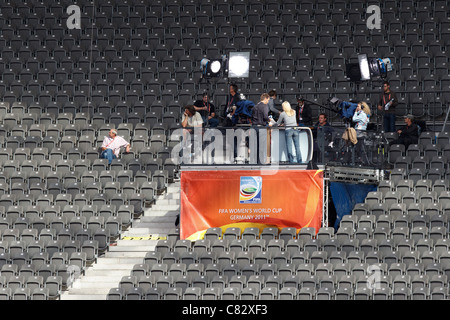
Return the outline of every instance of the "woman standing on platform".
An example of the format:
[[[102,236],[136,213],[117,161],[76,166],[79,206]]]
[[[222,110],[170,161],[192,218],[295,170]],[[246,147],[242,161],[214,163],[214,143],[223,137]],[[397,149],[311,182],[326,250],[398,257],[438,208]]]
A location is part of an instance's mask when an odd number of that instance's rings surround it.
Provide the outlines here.
[[[285,129],[285,135],[287,151],[288,155],[288,159],[290,163],[302,163],[302,160],[300,148],[300,135],[299,130],[297,126],[296,113],[292,108],[289,102],[287,101],[282,103],[282,107],[283,111],[280,115],[276,125],[279,126],[284,123]],[[292,145],[294,145],[295,151],[295,158],[294,156],[293,149]]]
[[[366,102],[361,102],[359,103],[358,103],[353,116],[352,119],[356,124],[355,127],[356,130],[365,131],[370,120],[371,112],[370,108],[367,104]]]

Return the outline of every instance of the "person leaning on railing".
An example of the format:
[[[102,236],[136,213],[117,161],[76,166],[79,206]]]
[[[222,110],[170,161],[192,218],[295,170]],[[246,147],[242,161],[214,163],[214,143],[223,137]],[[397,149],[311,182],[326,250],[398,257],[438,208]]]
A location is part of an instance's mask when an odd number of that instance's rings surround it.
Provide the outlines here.
[[[280,115],[278,120],[276,126],[284,125],[286,129],[285,130],[286,147],[287,149],[288,159],[290,163],[302,163],[302,160],[300,148],[300,134],[299,130],[297,126],[296,112],[292,108],[289,102],[286,101],[282,103],[282,107],[283,111]],[[295,151],[295,158],[294,156],[293,149],[292,145],[294,145]]]

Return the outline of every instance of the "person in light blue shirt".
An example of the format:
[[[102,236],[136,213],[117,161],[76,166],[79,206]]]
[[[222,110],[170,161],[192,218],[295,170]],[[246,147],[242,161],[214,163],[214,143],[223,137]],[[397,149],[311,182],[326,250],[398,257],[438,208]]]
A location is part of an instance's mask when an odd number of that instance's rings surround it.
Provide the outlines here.
[[[351,102],[342,101],[339,106],[341,108],[341,117],[351,119],[355,124],[355,130],[365,131],[367,130],[367,126],[370,120],[371,112],[370,108],[366,102],[353,103]]]
[[[355,129],[358,140],[360,140],[356,146],[355,153],[356,151],[357,160],[355,160],[359,163],[364,163],[369,162],[366,152],[364,148],[364,139],[366,138],[366,134],[367,126],[370,120],[371,111],[366,102],[361,102],[357,104],[355,111],[353,115],[352,120],[355,124]]]
[[[302,163],[302,159],[300,147],[300,133],[298,127],[297,129],[296,111],[292,109],[292,108],[289,102],[286,101],[282,103],[283,112],[281,113],[276,125],[277,126],[284,124],[285,128],[285,136],[288,159],[289,163],[295,163],[299,164]],[[294,155],[294,147],[295,149],[295,158]]]
[[[358,103],[352,118],[352,121],[356,123],[355,128],[355,130],[367,131],[367,126],[370,120],[369,118],[370,116],[370,109],[366,103],[365,102],[361,102],[359,103]]]

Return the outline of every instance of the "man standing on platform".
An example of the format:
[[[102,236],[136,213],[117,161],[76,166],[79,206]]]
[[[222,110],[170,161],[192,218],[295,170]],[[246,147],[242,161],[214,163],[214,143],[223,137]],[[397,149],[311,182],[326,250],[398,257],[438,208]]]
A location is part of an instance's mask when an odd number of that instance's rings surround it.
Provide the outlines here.
[[[227,96],[226,107],[224,110],[223,116],[224,120],[224,126],[229,127],[233,126],[232,119],[233,116],[236,110],[236,104],[241,100],[240,95],[238,92],[238,86],[235,84],[230,84],[229,91],[229,95]]]
[[[313,125],[312,116],[312,110],[310,105],[305,103],[305,100],[300,97],[296,99],[298,103],[296,113],[297,111],[297,124],[300,126],[305,126],[310,127]]]
[[[383,92],[380,97],[378,105],[378,110],[383,114],[384,132],[395,132],[395,118],[396,116],[395,109],[398,104],[398,100],[395,93],[390,90],[390,85],[388,81],[384,81],[383,86]]]
[[[265,158],[267,153],[267,129],[266,129],[270,122],[269,113],[269,108],[268,103],[270,98],[267,93],[263,93],[260,98],[260,102],[253,107],[252,112],[252,125],[255,130],[257,146],[257,152],[259,152],[254,154],[259,156],[260,162],[264,163],[266,162]],[[260,137],[260,132],[261,128],[263,130]],[[250,148],[251,152],[253,152],[251,146]]]
[[[270,97],[267,93],[263,93],[261,96],[260,102],[253,107],[252,112],[252,124],[255,125],[260,125],[264,126],[268,125],[270,121],[269,114],[269,107],[268,105]]]
[[[273,89],[268,92],[270,98],[268,104],[269,108],[269,112],[271,112],[273,117],[277,120],[279,116],[281,113],[275,106],[275,99],[277,98],[277,94],[276,90]]]
[[[327,116],[324,112],[319,115],[318,121],[315,125],[313,133],[315,136],[313,155],[314,161],[322,163],[325,159],[324,157],[326,152],[325,148],[331,143],[332,139],[333,130],[331,126],[327,121]]]

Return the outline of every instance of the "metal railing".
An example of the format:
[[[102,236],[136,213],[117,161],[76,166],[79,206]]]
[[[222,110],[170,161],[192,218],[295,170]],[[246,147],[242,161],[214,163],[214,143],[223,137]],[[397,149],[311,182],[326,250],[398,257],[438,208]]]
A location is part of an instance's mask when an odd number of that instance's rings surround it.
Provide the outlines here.
[[[279,127],[274,128],[268,127],[243,126],[230,128],[221,127],[211,128],[181,128],[173,131],[169,139],[174,146],[172,150],[172,159],[179,165],[258,165],[262,166],[285,165],[306,165],[310,164],[358,167],[382,168],[387,156],[387,142],[384,135],[366,131],[362,132],[354,130],[354,140],[346,128],[341,128],[329,126],[323,127],[293,127],[289,128]],[[299,131],[299,146],[301,151],[302,164],[295,161],[289,161],[287,143],[294,143],[285,137],[286,129]],[[291,153],[296,155],[296,149],[292,146]]]

